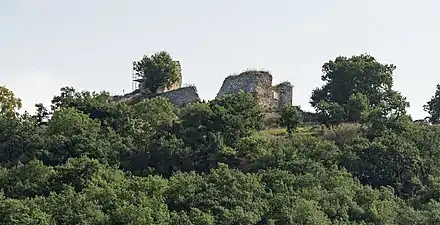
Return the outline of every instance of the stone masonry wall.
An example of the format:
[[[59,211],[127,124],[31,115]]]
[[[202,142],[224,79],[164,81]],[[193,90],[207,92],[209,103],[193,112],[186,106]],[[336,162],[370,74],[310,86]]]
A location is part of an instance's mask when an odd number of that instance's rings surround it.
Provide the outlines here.
[[[124,95],[120,95],[112,96],[112,100],[117,101],[123,102],[129,104],[134,104],[140,101],[146,97],[143,93],[138,90],[136,90],[132,92]]]
[[[159,94],[158,96],[164,97],[169,99],[174,105],[180,107],[190,103],[196,102],[200,101],[200,99],[195,86],[188,86],[190,87],[185,87],[165,92]]]
[[[272,77],[269,73],[261,71],[249,71],[236,75],[228,76],[224,81],[221,88],[217,94],[217,98],[220,98],[228,94],[236,93],[242,90],[246,92],[255,92],[259,94],[264,94],[269,87],[270,89],[272,82]]]
[[[163,97],[169,99],[174,105],[179,107],[185,105],[189,103],[196,102],[200,101],[199,95],[198,95],[196,87],[192,86],[188,86],[190,87],[185,87],[157,94],[153,96],[148,96],[138,90],[128,94],[120,96],[113,96],[113,100],[117,101],[121,101],[130,104],[135,104],[139,102],[144,99],[155,97]]]
[[[181,88],[182,84],[182,82],[183,81],[179,80],[178,81],[170,85],[170,87],[161,87],[157,89],[157,93],[162,93],[170,91],[176,90],[180,88]]]
[[[275,86],[272,86],[272,76],[270,73],[263,71],[247,71],[240,74],[227,77],[224,81],[218,93],[216,98],[220,98],[228,94],[236,93],[242,90],[254,94],[257,98],[260,104],[266,112],[273,112],[277,111],[281,108],[285,107],[292,104],[292,86],[289,82],[285,82]]]
[[[265,71],[247,71],[240,74],[227,77],[224,81],[216,97],[217,98],[221,98],[228,94],[232,94],[241,91],[251,93],[255,96],[265,112],[269,113],[273,112],[276,113],[281,109],[292,104],[292,100],[293,86],[288,82],[284,82],[275,86],[272,86],[272,75]],[[128,104],[134,104],[146,98],[151,98],[159,96],[167,98],[175,105],[179,107],[189,103],[201,101],[200,99],[195,86],[181,87],[181,81],[175,84],[168,90],[163,90],[163,92],[152,95],[146,95],[142,90],[135,90],[134,92],[121,96],[113,96],[113,100],[126,102]]]
[[[278,94],[278,99],[277,103],[278,109],[282,109],[289,106],[292,106],[293,94],[293,85],[289,82],[284,82],[275,86],[274,88]]]
[[[272,76],[268,72],[262,71],[247,71],[237,75],[233,75],[226,78],[223,83],[216,97],[217,98],[223,97],[228,94],[238,93],[240,90],[254,94],[257,98],[264,109],[268,109],[273,107],[273,94],[271,90],[272,84]]]

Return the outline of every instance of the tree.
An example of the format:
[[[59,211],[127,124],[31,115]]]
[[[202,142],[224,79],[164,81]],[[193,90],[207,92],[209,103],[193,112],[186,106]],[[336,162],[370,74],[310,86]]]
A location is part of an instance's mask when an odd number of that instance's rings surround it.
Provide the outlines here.
[[[34,116],[32,116],[36,121],[37,125],[44,125],[46,124],[48,119],[50,115],[50,112],[46,109],[42,103],[37,103],[39,104],[35,104],[36,110],[36,112]]]
[[[392,81],[389,76],[393,68],[379,64],[370,57],[364,55],[350,58],[340,58],[326,65],[328,82],[314,93],[316,114],[303,112],[297,107],[289,107],[282,111],[282,122],[292,133],[304,114],[312,122],[317,116],[328,126],[336,125],[342,121],[352,122],[322,132],[316,127],[310,127],[310,132],[284,137],[275,137],[268,132],[261,132],[264,115],[257,100],[250,93],[242,92],[225,96],[209,102],[196,102],[177,108],[166,99],[149,95],[147,99],[132,104],[116,101],[106,92],[77,91],[70,87],[63,88],[58,96],[54,96],[52,110],[48,111],[39,103],[35,115],[15,114],[17,102],[6,107],[9,115],[0,114],[0,224],[126,224],[189,225],[232,224],[255,225],[312,224],[364,225],[371,224],[440,224],[440,125],[424,126],[413,122],[405,111],[408,105],[401,94],[391,89]],[[437,110],[437,97],[440,93],[440,86],[427,108]]]
[[[2,199],[2,196],[0,196],[0,224],[10,224],[33,225],[47,225],[54,224],[52,220],[50,215],[46,213],[36,204],[35,204],[33,200],[26,200],[22,201],[15,199]]]
[[[133,61],[133,69],[136,75],[141,77],[141,87],[149,93],[157,93],[158,90],[162,88],[169,88],[173,84],[181,80],[181,70],[180,65],[178,61],[173,60],[172,56],[168,52],[162,51],[151,55],[153,56],[144,55],[140,61]]]
[[[13,117],[17,115],[16,111],[20,109],[22,107],[22,103],[20,98],[15,97],[14,93],[10,90],[4,86],[0,86],[0,116]]]
[[[218,99],[213,100],[209,104],[214,114],[213,121],[214,129],[220,131],[225,138],[226,143],[231,146],[235,145],[239,138],[247,136],[253,132],[262,129],[264,116],[262,109],[258,103],[257,99],[250,93],[242,91],[234,94],[230,94]]]
[[[42,141],[41,140],[40,132],[35,125],[34,120],[29,118],[23,117],[4,117],[0,116],[0,165],[7,167],[15,165],[19,162],[25,163],[34,158],[38,150],[41,146]]]
[[[440,123],[440,84],[437,84],[436,86],[436,90],[430,101],[427,102],[427,104],[423,106],[424,110],[429,113],[430,116],[429,119],[431,123],[436,124]]]
[[[119,152],[118,145],[115,145],[115,136],[101,132],[101,125],[99,120],[92,119],[74,108],[62,108],[62,109],[55,111],[50,121],[48,122],[45,134],[45,149],[39,154],[44,163],[52,165],[57,165],[65,162],[70,158],[83,156],[87,156],[91,158],[98,159],[102,162],[113,164],[115,161]]]
[[[6,171],[2,174],[0,174],[0,189],[3,189],[5,197],[20,199],[31,198],[37,196],[48,196],[50,192],[51,181],[54,177],[55,172],[52,167],[45,166],[42,162],[36,160],[32,160],[25,164],[18,164]]]
[[[285,108],[284,108],[281,113],[281,116],[280,121],[281,125],[287,127],[287,132],[290,134],[302,123],[303,119],[301,111],[297,108],[299,107],[291,106],[290,106]]]
[[[326,83],[320,88],[313,90],[311,100],[311,104],[319,114],[327,113],[329,117],[339,123],[344,122],[359,122],[364,111],[373,108],[380,108],[386,116],[390,114],[402,115],[406,113],[405,109],[410,105],[403,96],[398,92],[392,89],[393,85],[393,72],[396,67],[391,64],[382,64],[377,62],[375,58],[369,55],[362,54],[358,56],[353,56],[349,58],[341,56],[324,64],[322,70],[324,74],[320,79]]]
[[[108,92],[103,91],[99,93],[86,91],[77,91],[72,87],[62,87],[60,95],[54,96],[51,107],[53,111],[62,108],[68,108],[72,107],[87,115],[91,118],[100,120],[103,127],[107,129],[110,128],[121,134],[127,135],[131,135],[133,131],[133,126],[129,120],[132,110],[124,103],[115,101],[111,101],[111,98]]]
[[[325,125],[329,128],[334,125],[339,124],[346,121],[346,112],[344,108],[339,104],[334,102],[320,101],[315,107],[317,110],[318,108],[317,113],[318,121]]]
[[[165,124],[170,124],[177,119],[176,111],[173,104],[167,99],[162,97],[155,97],[157,98],[145,99],[138,103],[132,106],[133,110],[133,117],[136,128],[143,130],[146,134],[150,134],[157,130],[161,126]]]

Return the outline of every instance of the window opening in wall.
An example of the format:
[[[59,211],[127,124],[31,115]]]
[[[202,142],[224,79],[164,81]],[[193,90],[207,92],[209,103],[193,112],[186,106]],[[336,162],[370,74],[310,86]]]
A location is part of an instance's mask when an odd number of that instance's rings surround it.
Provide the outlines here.
[[[277,91],[276,93],[274,90],[273,95],[273,99],[279,100],[277,99],[279,99],[279,95]]]

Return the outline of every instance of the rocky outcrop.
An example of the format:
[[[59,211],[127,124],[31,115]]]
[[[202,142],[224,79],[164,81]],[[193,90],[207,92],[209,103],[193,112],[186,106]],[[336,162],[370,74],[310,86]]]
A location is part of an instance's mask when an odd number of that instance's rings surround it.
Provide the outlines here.
[[[258,100],[261,106],[268,112],[275,112],[282,108],[292,105],[293,85],[289,82],[284,82],[275,86],[272,86],[272,76],[269,72],[263,71],[247,71],[240,74],[227,77],[224,81],[216,97],[216,98],[220,98],[228,94],[232,94],[241,91],[252,93]]]

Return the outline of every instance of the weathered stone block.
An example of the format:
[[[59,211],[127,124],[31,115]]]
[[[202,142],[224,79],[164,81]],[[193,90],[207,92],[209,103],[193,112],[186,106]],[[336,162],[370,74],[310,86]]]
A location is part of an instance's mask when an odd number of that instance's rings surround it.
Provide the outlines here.
[[[195,86],[188,86],[190,87],[185,87],[165,92],[159,94],[158,96],[160,96],[168,99],[175,105],[179,107],[183,106],[187,104],[200,101],[200,99],[197,90]]]
[[[281,109],[292,105],[293,95],[293,85],[289,82],[284,82],[279,84],[274,87],[275,90],[278,94],[278,108]]]
[[[169,99],[174,105],[179,107],[191,103],[200,101],[199,95],[198,95],[196,87],[192,86],[184,87],[161,93],[152,95],[147,95],[138,90],[135,91],[122,96],[113,96],[113,100],[124,102],[128,104],[135,104],[139,102],[144,99],[158,97],[163,97]]]
[[[217,98],[221,98],[228,94],[238,93],[240,90],[254,94],[265,111],[269,112],[273,112],[277,111],[282,108],[292,105],[292,100],[293,86],[288,82],[284,82],[275,86],[272,86],[272,75],[265,71],[247,71],[237,75],[233,75],[226,78],[223,83],[216,97]]]

